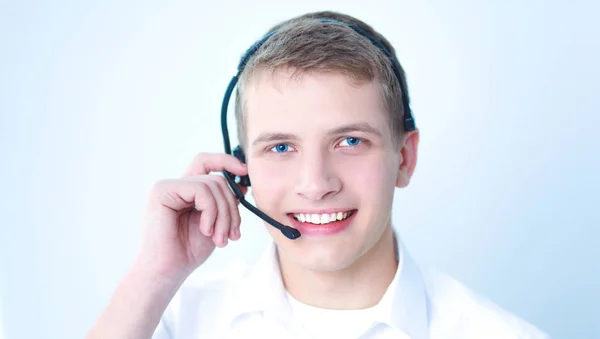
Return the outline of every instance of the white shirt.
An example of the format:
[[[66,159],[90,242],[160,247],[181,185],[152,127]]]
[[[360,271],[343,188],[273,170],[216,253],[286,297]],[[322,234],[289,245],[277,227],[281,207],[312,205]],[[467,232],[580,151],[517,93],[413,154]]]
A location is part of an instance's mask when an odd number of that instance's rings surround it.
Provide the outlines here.
[[[547,335],[536,328],[469,290],[454,279],[432,271],[422,271],[406,250],[401,241],[397,241],[398,269],[392,282],[380,302],[371,309],[352,311],[337,311],[317,309],[294,300],[287,292],[282,282],[276,247],[273,243],[256,265],[240,272],[199,286],[183,284],[164,313],[152,339],[241,338],[338,338],[457,339],[549,339]],[[318,320],[325,317],[331,324]],[[347,325],[342,326],[344,317]]]
[[[305,304],[295,299],[291,294],[287,293],[288,298],[291,310],[295,320],[301,324],[306,334],[312,338],[320,339],[343,338],[357,338],[371,327],[375,321],[378,308],[376,306],[365,309],[353,310],[337,310],[325,309]]]

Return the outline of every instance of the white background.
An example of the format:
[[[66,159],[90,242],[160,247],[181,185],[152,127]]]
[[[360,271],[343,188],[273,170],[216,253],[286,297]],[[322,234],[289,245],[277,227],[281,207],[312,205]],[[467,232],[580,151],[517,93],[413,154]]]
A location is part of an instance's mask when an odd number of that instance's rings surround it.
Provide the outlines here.
[[[362,1],[351,4],[346,1],[188,1],[93,1],[15,1],[0,1],[0,329],[7,338],[81,338],[101,312],[118,281],[131,264],[139,242],[142,211],[148,189],[157,179],[179,176],[197,151],[222,152],[219,117],[222,95],[242,53],[272,25],[305,12],[326,9],[338,10],[361,18],[379,30],[394,44],[408,77],[417,124],[422,132],[419,163],[411,187],[397,192],[393,222],[418,261],[433,265],[557,338],[600,338],[600,256],[599,149],[600,7],[595,1]],[[254,260],[269,238],[259,219],[244,212],[243,239],[224,250],[219,250],[195,277],[216,273],[240,258]]]

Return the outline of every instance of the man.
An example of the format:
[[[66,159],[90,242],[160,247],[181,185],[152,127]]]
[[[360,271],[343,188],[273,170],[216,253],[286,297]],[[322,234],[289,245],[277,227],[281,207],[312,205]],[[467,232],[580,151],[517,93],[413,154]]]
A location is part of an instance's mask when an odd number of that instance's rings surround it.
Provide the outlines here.
[[[239,79],[236,110],[238,130],[247,165],[230,155],[200,154],[180,179],[157,182],[149,198],[144,241],[135,265],[119,285],[108,306],[90,333],[89,338],[417,338],[548,338],[544,333],[473,293],[450,278],[419,269],[392,229],[391,211],[395,188],[407,187],[416,165],[419,133],[406,125],[408,95],[402,68],[396,69],[385,49],[395,58],[393,47],[368,25],[354,18],[334,12],[318,12],[295,18],[270,29],[275,32],[249,59]],[[209,173],[223,170],[252,179],[252,194],[259,209],[281,223],[299,229],[301,237],[292,241],[267,223],[273,244],[257,264],[246,272],[197,287],[181,286],[190,273],[208,259],[215,246],[222,247],[241,237],[238,204],[223,177]],[[349,25],[357,26],[382,43],[383,48]]]

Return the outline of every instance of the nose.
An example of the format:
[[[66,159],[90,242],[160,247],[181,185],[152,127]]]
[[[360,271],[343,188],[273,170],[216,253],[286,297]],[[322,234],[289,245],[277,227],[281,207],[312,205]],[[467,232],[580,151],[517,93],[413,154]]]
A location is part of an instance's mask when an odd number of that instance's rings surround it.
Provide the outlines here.
[[[298,167],[299,174],[297,183],[295,186],[295,193],[309,200],[321,200],[327,197],[337,194],[342,189],[342,182],[336,172],[335,165],[330,157],[325,154],[318,154],[310,155],[304,154],[301,158]]]

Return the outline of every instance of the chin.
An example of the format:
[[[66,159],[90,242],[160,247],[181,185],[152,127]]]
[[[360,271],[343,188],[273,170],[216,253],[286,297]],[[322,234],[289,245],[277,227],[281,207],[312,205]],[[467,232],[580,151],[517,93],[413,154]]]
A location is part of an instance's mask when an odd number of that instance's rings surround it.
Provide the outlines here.
[[[367,231],[375,229],[372,227],[353,227],[352,224],[356,225],[367,224],[362,220],[356,220],[345,229],[336,234],[315,236],[316,235],[304,235],[295,240],[289,240],[278,230],[269,225],[266,225],[280,252],[280,256],[284,256],[286,261],[307,270],[329,272],[347,269],[357,262],[364,254],[369,252],[377,243],[383,233],[384,228],[379,232]]]
[[[361,249],[356,245],[351,244],[349,241],[342,241],[345,239],[338,239],[341,241],[313,241],[316,239],[299,239],[297,243],[290,244],[289,242],[283,243],[279,246],[288,260],[305,269],[313,271],[335,271],[345,269],[353,264],[362,253]]]

